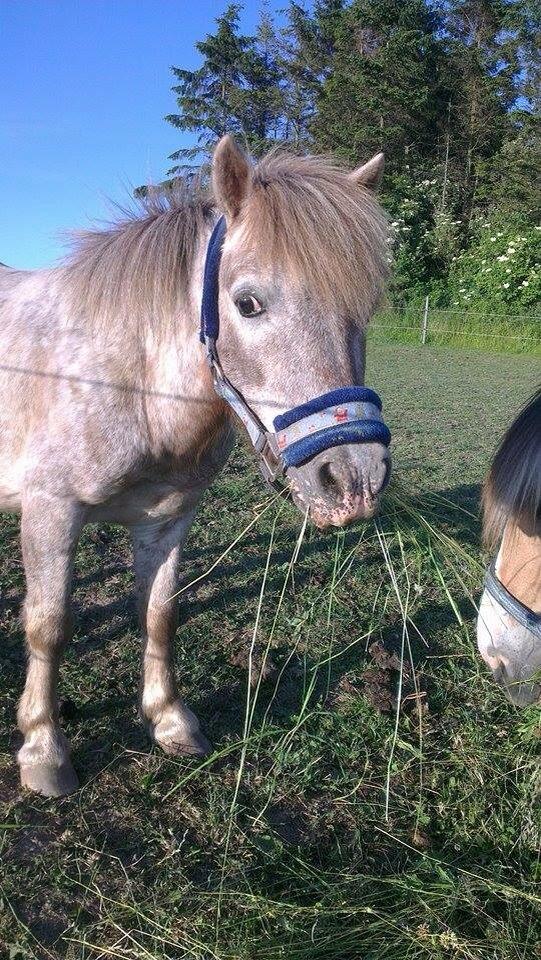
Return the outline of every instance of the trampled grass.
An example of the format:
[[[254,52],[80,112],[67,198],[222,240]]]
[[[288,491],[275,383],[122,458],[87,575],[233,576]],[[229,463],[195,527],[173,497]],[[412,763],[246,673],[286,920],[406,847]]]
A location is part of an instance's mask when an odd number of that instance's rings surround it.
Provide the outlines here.
[[[241,448],[206,500],[187,547],[177,665],[184,695],[201,718],[216,752],[204,762],[166,758],[149,744],[135,716],[139,644],[131,601],[128,541],[121,529],[95,528],[86,531],[77,560],[78,631],[63,663],[63,720],[84,785],[73,797],[51,801],[20,792],[13,757],[18,741],[12,729],[25,658],[17,615],[23,581],[14,519],[2,522],[2,721],[7,741],[0,771],[2,807],[0,941],[7,957],[262,960],[399,960],[403,958],[534,959],[540,936],[539,711],[517,711],[492,684],[476,654],[474,620],[484,561],[478,549],[478,485],[502,428],[539,380],[539,360],[383,344],[371,347],[368,379],[382,394],[395,439],[395,479],[377,523],[328,535],[312,530],[289,504],[271,500]]]

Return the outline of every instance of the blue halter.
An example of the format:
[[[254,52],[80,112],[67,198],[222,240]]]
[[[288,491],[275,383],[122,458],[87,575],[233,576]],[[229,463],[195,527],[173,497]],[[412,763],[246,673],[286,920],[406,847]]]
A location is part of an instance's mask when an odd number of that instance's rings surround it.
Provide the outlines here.
[[[200,340],[206,346],[208,362],[213,375],[215,390],[241,419],[260,460],[260,468],[266,480],[273,485],[290,468],[299,466],[324,450],[344,444],[377,443],[388,446],[391,439],[390,431],[383,421],[381,413],[382,405],[380,398],[375,392],[365,387],[349,386],[333,390],[289,410],[273,419],[274,433],[268,431],[241,395],[225,376],[220,364],[216,346],[219,334],[219,272],[226,227],[225,217],[221,217],[216,224],[209,241],[205,262],[202,295]]]

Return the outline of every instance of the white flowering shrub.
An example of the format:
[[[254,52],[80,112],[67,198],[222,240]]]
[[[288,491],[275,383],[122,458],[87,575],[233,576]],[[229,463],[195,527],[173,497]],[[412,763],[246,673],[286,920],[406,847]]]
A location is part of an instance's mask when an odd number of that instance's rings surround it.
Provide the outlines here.
[[[390,228],[393,256],[393,268],[391,297],[394,302],[408,303],[423,297],[429,292],[435,280],[446,277],[453,257],[459,252],[461,223],[453,218],[452,212],[442,209],[442,184],[440,176],[420,179],[410,173],[406,167],[406,173],[393,177],[390,192],[385,203],[390,215]]]
[[[509,315],[525,313],[532,319],[532,309],[541,311],[541,227],[517,220],[513,223],[508,221],[480,220],[474,227],[473,241],[465,251],[456,255],[451,264],[448,281],[449,306],[471,308],[483,313]]]
[[[453,210],[459,206],[451,183],[444,192],[441,171],[435,169],[432,179],[416,177],[409,171],[393,178],[391,191],[384,200],[389,214],[393,264],[389,306],[380,315],[380,333],[409,342],[417,342],[427,294],[429,298],[430,319],[428,326],[428,342],[531,351],[541,350],[541,227],[535,226],[525,213],[505,218],[501,213],[462,222]]]

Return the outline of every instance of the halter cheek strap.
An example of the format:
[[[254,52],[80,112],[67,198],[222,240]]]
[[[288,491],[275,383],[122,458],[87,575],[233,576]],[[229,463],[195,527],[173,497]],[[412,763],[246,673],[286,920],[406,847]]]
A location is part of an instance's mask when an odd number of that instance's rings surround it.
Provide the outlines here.
[[[222,251],[226,230],[226,222],[224,217],[220,217],[213,230],[207,248],[204,270],[201,310],[201,321],[200,338],[202,343],[206,344],[210,341],[217,341],[219,333],[219,273]]]
[[[344,444],[377,443],[388,446],[391,439],[390,431],[383,421],[381,400],[375,392],[367,388],[356,386],[343,387],[329,392],[291,409],[275,418],[273,424],[276,432],[270,432],[225,375],[220,363],[216,344],[219,336],[219,273],[222,249],[226,231],[225,217],[221,217],[217,222],[210,237],[205,261],[202,298],[200,339],[205,346],[216,392],[240,418],[254,448],[258,454],[261,472],[268,482],[279,487],[279,480],[289,468],[299,466],[324,450]]]
[[[541,640],[541,614],[535,612],[521,602],[509,592],[496,575],[496,563],[494,560],[486,572],[484,584],[486,590],[500,605],[510,615],[533,634],[537,639]]]

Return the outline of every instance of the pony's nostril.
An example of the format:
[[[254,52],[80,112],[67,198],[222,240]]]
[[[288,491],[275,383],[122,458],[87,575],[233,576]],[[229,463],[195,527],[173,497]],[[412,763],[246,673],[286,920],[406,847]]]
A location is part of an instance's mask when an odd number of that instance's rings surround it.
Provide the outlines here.
[[[342,493],[342,485],[339,474],[332,460],[324,462],[319,468],[318,473],[318,478],[322,488],[329,492],[338,493]]]
[[[386,487],[390,478],[390,458],[386,457],[378,461],[373,462],[370,466],[367,476],[366,485],[371,496],[375,497],[381,494]]]
[[[382,460],[383,472],[383,478],[381,482],[379,492],[381,493],[385,490],[389,483],[391,475],[391,471],[392,467],[391,462],[391,458],[388,453]]]

